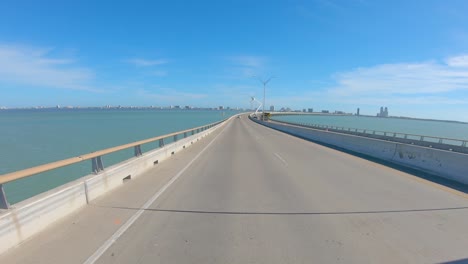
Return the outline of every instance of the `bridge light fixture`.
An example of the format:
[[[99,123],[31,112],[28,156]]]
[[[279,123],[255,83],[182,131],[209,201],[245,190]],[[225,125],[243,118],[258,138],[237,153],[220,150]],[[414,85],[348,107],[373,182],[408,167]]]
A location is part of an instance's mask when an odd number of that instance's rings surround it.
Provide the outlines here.
[[[270,76],[269,78],[265,79],[262,78],[257,76],[252,76],[255,77],[263,84],[263,96],[262,113],[262,117],[264,116],[265,110],[265,105],[266,89],[266,85],[274,78],[276,78],[276,76]],[[263,118],[262,119],[263,121]]]

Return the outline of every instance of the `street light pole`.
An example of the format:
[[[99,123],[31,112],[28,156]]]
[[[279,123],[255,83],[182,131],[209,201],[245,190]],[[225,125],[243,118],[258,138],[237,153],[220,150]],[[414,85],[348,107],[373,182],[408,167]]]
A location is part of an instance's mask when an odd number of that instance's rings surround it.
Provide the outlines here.
[[[259,77],[258,76],[259,81],[263,84],[264,91],[263,92],[263,99],[262,114],[262,118],[263,116],[262,120],[264,120],[265,112],[265,104],[266,90],[266,86],[271,80],[272,78],[273,80],[274,76],[272,76],[266,80],[264,80]]]
[[[263,91],[264,89],[263,94],[263,105],[262,112],[262,116],[264,116],[265,110],[265,101],[266,89],[266,85],[267,84],[263,83],[263,89],[264,87]]]

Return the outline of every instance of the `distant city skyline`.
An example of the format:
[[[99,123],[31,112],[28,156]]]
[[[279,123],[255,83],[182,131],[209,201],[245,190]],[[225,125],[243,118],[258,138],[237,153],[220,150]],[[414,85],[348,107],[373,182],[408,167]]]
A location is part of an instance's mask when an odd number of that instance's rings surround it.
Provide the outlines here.
[[[156,110],[160,109],[165,110],[169,109],[176,110],[198,110],[202,109],[207,110],[219,110],[250,111],[254,111],[257,109],[255,108],[231,106],[212,106],[204,107],[206,106],[183,105],[103,105],[97,106],[61,105],[49,106],[43,105],[41,106],[10,107],[0,106],[0,110],[6,110],[49,109],[156,109]],[[319,113],[347,114],[352,115],[357,113],[348,112],[340,110],[332,110],[324,109],[314,112],[314,108],[305,108],[301,109],[299,108],[281,107],[280,109],[276,109],[274,105],[272,105],[267,109],[264,110],[267,112],[269,111],[274,112],[296,112]],[[359,114],[359,110],[357,115],[362,115],[373,116],[372,113]],[[377,116],[384,116],[380,115],[383,109],[381,106],[380,113],[377,113]],[[388,109],[386,113],[386,117],[388,117]],[[261,112],[261,108],[259,111]]]
[[[245,109],[238,107],[223,106],[209,107],[205,107],[182,105],[171,105],[159,106],[155,105],[145,106],[118,105],[91,106],[65,106],[57,105],[55,106],[39,106],[17,107],[0,107],[0,110],[8,110],[31,109],[169,109],[194,110],[205,109],[228,110],[234,110]]]
[[[263,103],[263,88],[257,78],[276,77],[267,85],[265,109],[273,104],[276,109],[287,108],[300,110],[313,108],[317,111],[325,110],[355,113],[358,106],[362,115],[375,115],[382,104],[392,110],[390,115],[468,121],[468,1],[447,1],[346,1],[330,0],[253,2],[243,0],[231,2],[227,1],[177,2],[118,1],[111,4],[87,0],[72,2],[23,2],[4,0],[0,12],[0,107],[67,106],[79,105],[83,107],[109,105],[195,105],[202,107],[230,106],[249,109],[252,95]]]

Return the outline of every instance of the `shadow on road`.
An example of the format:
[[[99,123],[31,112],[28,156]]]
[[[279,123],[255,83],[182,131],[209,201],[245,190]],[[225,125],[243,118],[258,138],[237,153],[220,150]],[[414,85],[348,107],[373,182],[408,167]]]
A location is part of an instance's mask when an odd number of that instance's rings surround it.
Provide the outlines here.
[[[441,262],[441,264],[468,264],[468,258],[464,258],[466,259],[462,259],[451,261],[445,262]]]
[[[438,208],[416,209],[389,210],[362,211],[351,211],[329,212],[262,212],[240,211],[216,211],[194,210],[167,209],[162,209],[158,208],[152,209],[151,208],[145,209],[128,207],[112,206],[104,206],[93,204],[93,206],[105,208],[110,208],[128,210],[141,210],[153,212],[183,213],[194,214],[206,214],[229,215],[348,215],[371,214],[381,214],[404,213],[426,212],[439,211],[468,210],[468,207],[456,207]]]

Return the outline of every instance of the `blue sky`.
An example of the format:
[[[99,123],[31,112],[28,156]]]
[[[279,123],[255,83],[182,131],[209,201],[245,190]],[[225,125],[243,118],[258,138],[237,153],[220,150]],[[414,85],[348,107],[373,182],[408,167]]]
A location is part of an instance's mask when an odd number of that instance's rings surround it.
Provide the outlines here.
[[[357,0],[257,1],[37,1],[1,0],[0,5],[0,106],[10,107],[68,105],[79,106],[121,105],[156,106],[179,105],[248,107],[251,95],[261,100],[263,92],[260,82],[251,76],[276,76],[267,87],[267,106],[324,109],[354,112],[358,106],[363,114],[376,114],[381,106],[388,106],[391,115],[452,119],[468,121],[468,7],[468,1],[443,0],[385,1]]]

